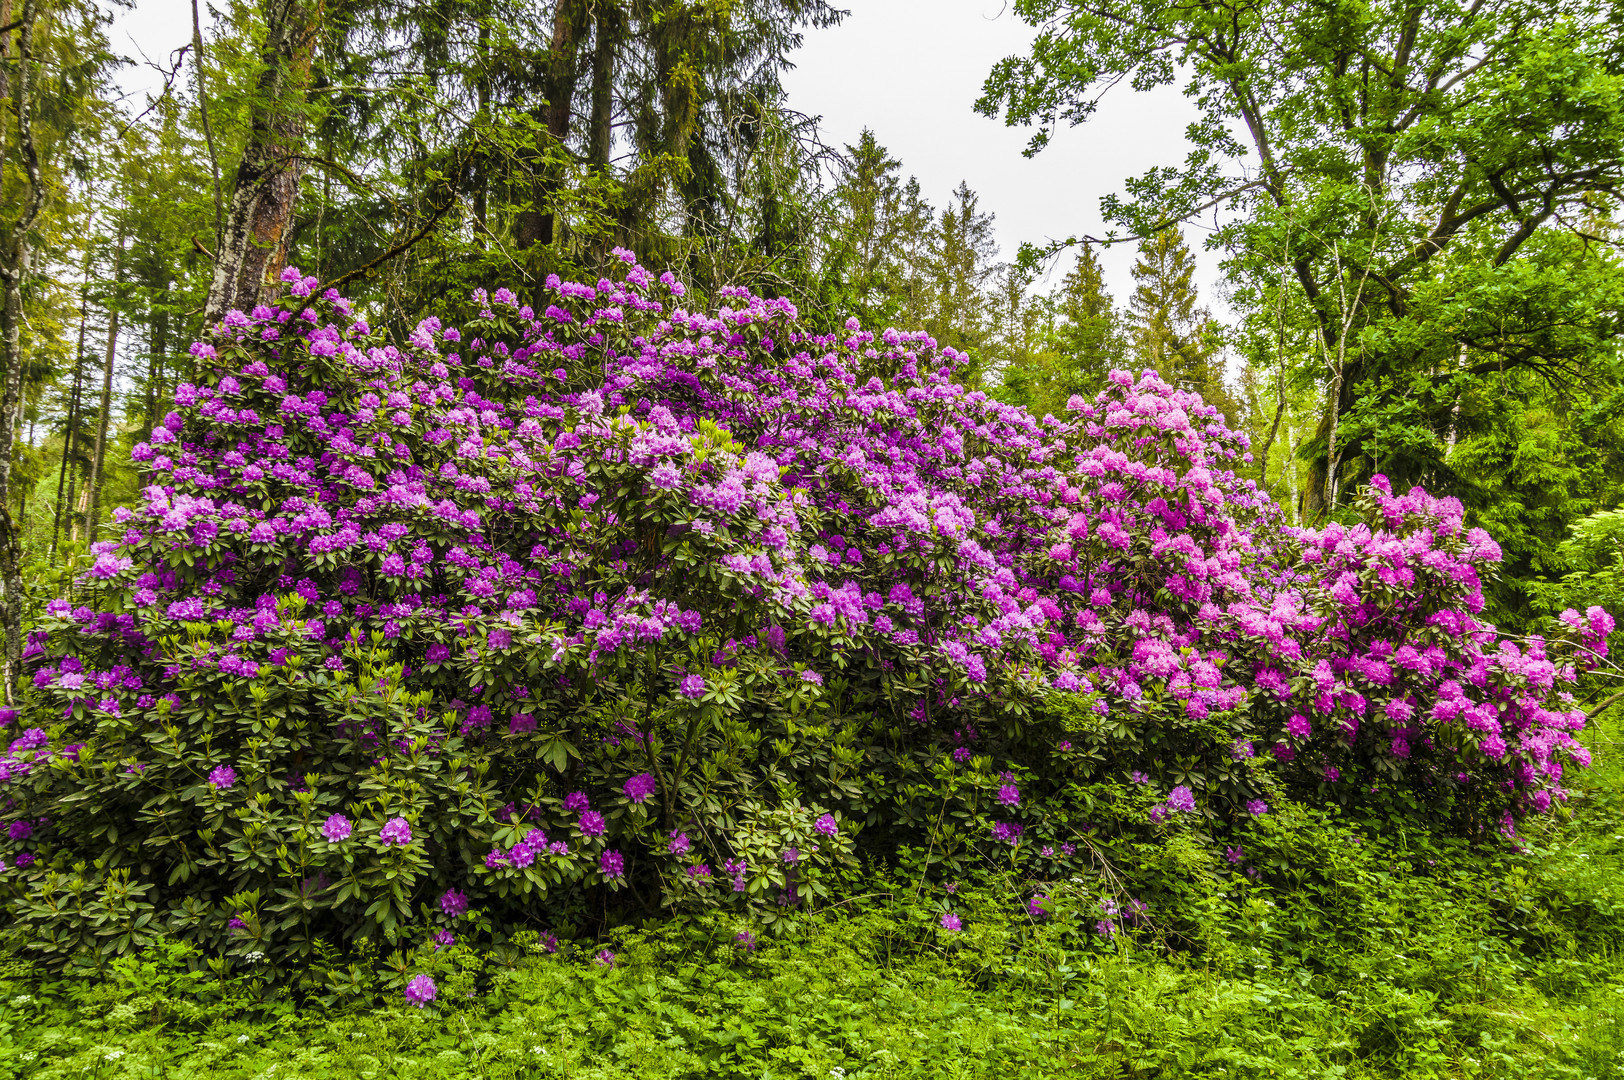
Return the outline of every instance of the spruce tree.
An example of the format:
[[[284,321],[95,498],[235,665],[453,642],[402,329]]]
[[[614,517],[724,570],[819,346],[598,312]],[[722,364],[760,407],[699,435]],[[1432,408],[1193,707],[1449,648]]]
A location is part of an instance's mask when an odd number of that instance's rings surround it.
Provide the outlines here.
[[[1198,393],[1210,404],[1219,407],[1232,422],[1238,417],[1238,407],[1225,385],[1218,328],[1207,309],[1200,306],[1194,280],[1195,260],[1178,229],[1169,229],[1139,242],[1139,257],[1131,272],[1137,285],[1129,303],[1130,340],[1137,365],[1155,369],[1169,384]]]
[[[915,270],[906,252],[928,241],[935,214],[921,196],[917,180],[911,177],[904,183],[900,177],[900,163],[881,145],[872,130],[864,129],[856,145],[846,145],[840,176],[833,190],[834,228],[826,240],[822,271],[822,302],[832,310],[839,309],[857,315],[865,325],[895,324],[910,305],[910,276]]]
[[[1073,393],[1091,396],[1103,387],[1109,370],[1126,362],[1126,348],[1121,317],[1105,287],[1101,265],[1092,247],[1085,246],[1080,249],[1075,265],[1063,280],[1056,300],[1060,319],[1056,330],[1062,363],[1055,392],[1069,398]]]
[[[987,302],[986,288],[999,267],[994,261],[998,249],[993,230],[994,215],[980,210],[980,197],[962,179],[939,220],[929,261],[929,310],[923,323],[942,344],[970,353],[978,359],[990,339],[992,329],[986,316]],[[979,362],[965,376],[972,379],[979,371]]]

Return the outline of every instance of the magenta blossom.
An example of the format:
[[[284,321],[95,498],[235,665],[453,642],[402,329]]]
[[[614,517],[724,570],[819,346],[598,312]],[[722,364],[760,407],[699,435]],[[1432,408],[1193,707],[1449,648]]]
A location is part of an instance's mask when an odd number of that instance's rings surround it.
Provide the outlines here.
[[[380,842],[387,846],[404,846],[410,843],[412,839],[412,833],[410,825],[405,818],[397,816],[385,823],[380,830],[379,837]]]
[[[624,784],[623,791],[627,798],[636,803],[644,803],[656,790],[657,784],[654,776],[650,773],[640,773],[629,778]]]
[[[991,835],[993,840],[1007,842],[1013,845],[1017,843],[1025,827],[1018,823],[1012,823],[996,822],[993,827]]]
[[[338,843],[349,838],[352,831],[352,824],[347,817],[341,814],[333,814],[328,817],[323,824],[321,830],[323,837],[330,843]]]
[[[227,765],[220,765],[212,770],[209,775],[208,782],[214,788],[222,790],[229,789],[236,782],[237,776],[233,768]]]
[[[405,998],[408,1003],[422,1009],[437,997],[437,987],[432,977],[422,973],[409,981],[404,991]]]

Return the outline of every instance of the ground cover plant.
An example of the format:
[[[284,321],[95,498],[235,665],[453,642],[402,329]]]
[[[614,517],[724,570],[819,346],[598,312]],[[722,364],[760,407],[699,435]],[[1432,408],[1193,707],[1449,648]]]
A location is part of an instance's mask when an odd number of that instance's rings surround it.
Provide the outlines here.
[[[1443,841],[1339,810],[1288,809],[1248,825],[1243,861],[1188,857],[1177,904],[1113,935],[1100,935],[1101,878],[1050,882],[1047,912],[1024,910],[1025,882],[992,872],[939,882],[870,869],[840,883],[852,899],[800,917],[781,935],[763,935],[746,916],[717,912],[681,915],[557,945],[531,935],[511,957],[458,944],[439,953],[436,997],[415,1008],[394,992],[320,1008],[282,998],[250,969],[199,968],[194,947],[171,944],[116,961],[104,980],[64,979],[16,962],[0,973],[0,1075],[40,1077],[493,1077],[933,1077],[937,1076],[1514,1077],[1608,1078],[1624,1075],[1624,984],[1617,961],[1624,934],[1624,826],[1614,727],[1602,741],[1602,766],[1578,785],[1576,821],[1530,825],[1521,852]],[[1112,852],[1113,869],[1130,879],[1169,857],[1167,843],[1141,840]],[[1280,862],[1314,868],[1305,879],[1277,875]],[[1200,950],[1167,948],[1172,933],[1203,942]],[[361,965],[374,991],[388,979]]]
[[[624,257],[616,280],[548,283],[553,302],[538,315],[507,294],[482,295],[462,330],[425,320],[403,343],[387,343],[336,294],[289,269],[282,304],[233,313],[194,351],[201,374],[135,455],[151,481],[85,576],[28,637],[31,693],[5,761],[9,926],[19,947],[54,969],[94,970],[170,939],[307,995],[367,992],[332,952],[365,941],[388,952],[389,990],[427,1004],[434,954],[459,942],[513,949],[518,931],[573,934],[660,910],[738,909],[769,930],[795,909],[832,900],[830,873],[864,858],[935,879],[1008,864],[1032,913],[1047,910],[1041,881],[1097,872],[1101,844],[1151,842],[1178,852],[1196,822],[1209,851],[1241,851],[1240,834],[1296,800],[1392,814],[1445,835],[1515,837],[1518,821],[1562,805],[1566,769],[1589,762],[1569,686],[1607,652],[1610,615],[1568,611],[1546,637],[1509,640],[1476,617],[1498,549],[1448,501],[1375,483],[1357,502],[1364,523],[1295,530],[1234,467],[1248,451],[1212,408],[1145,372],[1041,421],[953,382],[961,356],[918,333],[802,329],[792,304],[735,291],[714,315],[683,310],[683,285]],[[1177,904],[1178,864],[1113,895],[1100,935]]]

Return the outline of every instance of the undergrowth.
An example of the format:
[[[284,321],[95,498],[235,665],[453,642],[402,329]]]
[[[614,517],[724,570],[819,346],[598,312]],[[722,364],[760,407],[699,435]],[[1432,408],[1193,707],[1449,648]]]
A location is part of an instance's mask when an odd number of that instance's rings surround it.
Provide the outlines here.
[[[351,994],[330,1004],[279,997],[251,977],[201,963],[188,944],[173,943],[117,963],[114,978],[95,982],[54,981],[19,961],[0,978],[0,1077],[406,1077],[1149,1077],[1624,1077],[1624,811],[1615,732],[1593,732],[1598,761],[1575,800],[1577,819],[1526,836],[1520,851],[1469,848],[1383,822],[1291,807],[1257,821],[1236,861],[1207,862],[1196,845],[1146,844],[1093,876],[1033,885],[989,872],[976,880],[927,885],[909,868],[867,868],[839,891],[853,899],[783,922],[776,936],[719,914],[623,926],[590,943],[525,937],[507,954],[451,947],[437,957],[438,997],[422,1010],[404,1004],[388,964],[361,953],[350,967]],[[1132,919],[1113,897],[1148,877],[1183,883],[1179,902]],[[963,929],[943,928],[950,911]]]

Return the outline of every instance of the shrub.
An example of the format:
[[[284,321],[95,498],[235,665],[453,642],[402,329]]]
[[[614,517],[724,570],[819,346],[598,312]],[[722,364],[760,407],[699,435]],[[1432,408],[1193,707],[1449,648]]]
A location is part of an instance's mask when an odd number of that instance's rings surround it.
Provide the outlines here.
[[[919,333],[808,333],[790,303],[731,292],[715,315],[684,311],[682,286],[626,259],[619,281],[549,284],[555,301],[539,316],[499,291],[462,332],[428,319],[397,345],[290,268],[286,303],[230,316],[194,353],[207,374],[135,453],[151,482],[69,599],[55,601],[27,644],[33,689],[3,774],[12,847],[8,911],[19,941],[58,964],[128,952],[167,932],[236,958],[264,953],[273,969],[313,957],[322,940],[364,937],[423,944],[471,932],[479,910],[497,914],[496,933],[523,920],[581,922],[612,893],[637,906],[750,904],[762,920],[826,894],[825,872],[863,845],[879,855],[922,846],[924,862],[1030,850],[1034,839],[1077,824],[1055,797],[1083,778],[1117,777],[1135,829],[1246,820],[1285,795],[1394,800],[1471,830],[1551,807],[1584,719],[1559,689],[1575,676],[1570,647],[1605,648],[1606,613],[1570,614],[1550,641],[1507,642],[1480,621],[1480,574],[1499,553],[1453,501],[1373,487],[1357,505],[1368,524],[1295,531],[1233,465],[1247,449],[1213,409],[1146,372],[1043,421],[953,383],[962,356]]]

